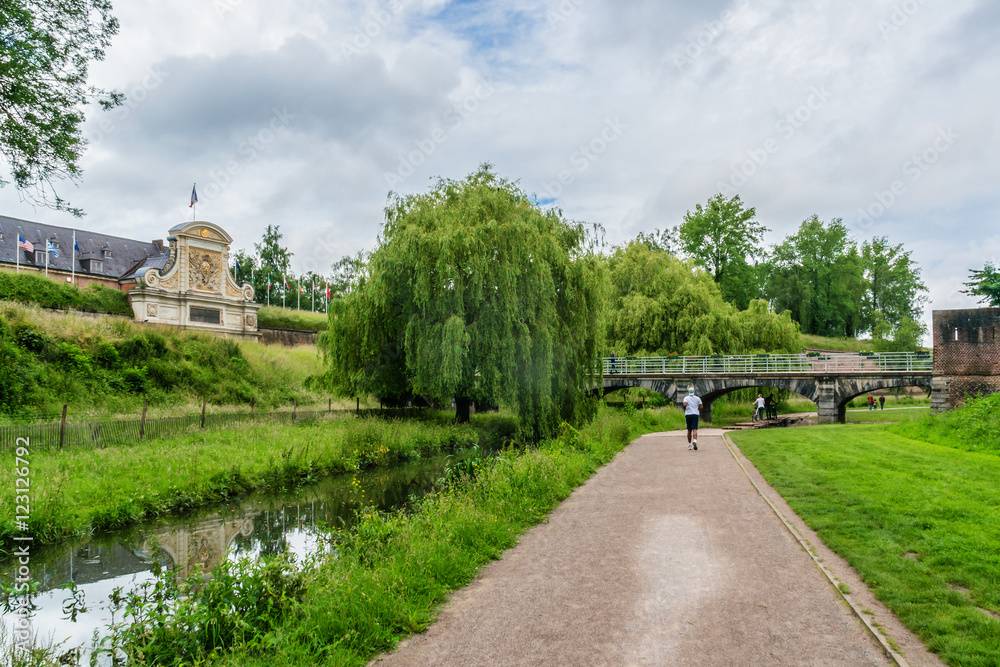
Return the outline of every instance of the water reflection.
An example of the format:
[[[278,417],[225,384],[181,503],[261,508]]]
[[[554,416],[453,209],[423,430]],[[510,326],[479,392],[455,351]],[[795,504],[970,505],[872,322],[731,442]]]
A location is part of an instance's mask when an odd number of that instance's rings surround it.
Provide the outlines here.
[[[440,456],[388,469],[329,478],[315,485],[291,493],[259,495],[179,519],[154,523],[126,532],[108,534],[31,553],[32,575],[38,586],[31,629],[45,642],[63,643],[64,649],[79,645],[89,645],[95,630],[104,635],[112,618],[107,599],[117,587],[128,589],[154,578],[151,572],[154,560],[185,578],[197,570],[207,574],[224,559],[254,558],[285,553],[293,554],[299,560],[319,549],[319,538],[328,526],[348,525],[359,507],[366,505],[386,510],[405,506],[411,498],[424,495],[442,474],[448,457]],[[62,607],[71,594],[62,588],[71,582],[75,583],[88,608],[74,622],[67,619]],[[1,566],[7,584],[12,583],[14,564],[8,562]],[[3,619],[8,628],[13,619]]]

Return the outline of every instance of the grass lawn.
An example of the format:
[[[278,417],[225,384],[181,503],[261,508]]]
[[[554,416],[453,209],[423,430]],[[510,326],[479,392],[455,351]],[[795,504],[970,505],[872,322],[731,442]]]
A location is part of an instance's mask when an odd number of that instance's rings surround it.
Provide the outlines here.
[[[1000,622],[982,610],[1000,611],[1000,457],[967,452],[901,437],[883,426],[849,425],[734,433],[733,439],[769,482],[830,548],[845,558],[884,603],[949,665],[1000,665]]]
[[[263,306],[258,312],[259,327],[272,328],[279,328],[318,331],[326,331],[328,323],[328,317],[326,313],[312,312],[308,310],[298,310],[291,308],[284,308],[273,306]]]
[[[911,409],[892,409],[873,411],[866,410],[854,411],[849,409],[846,413],[846,420],[848,424],[858,424],[865,423],[870,424],[883,423],[896,423],[914,421],[922,419],[929,411],[929,405],[927,408],[919,407]]]

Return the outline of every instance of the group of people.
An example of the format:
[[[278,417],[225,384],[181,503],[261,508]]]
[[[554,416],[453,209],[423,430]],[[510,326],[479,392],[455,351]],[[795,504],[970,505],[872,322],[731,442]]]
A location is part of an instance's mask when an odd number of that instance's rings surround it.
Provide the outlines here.
[[[766,419],[777,418],[777,403],[771,395],[765,397],[760,392],[757,399],[753,402],[754,410],[752,419],[755,421]]]
[[[871,393],[867,397],[868,409],[873,410],[879,409],[884,410],[885,396],[880,394],[876,401],[876,397]]]

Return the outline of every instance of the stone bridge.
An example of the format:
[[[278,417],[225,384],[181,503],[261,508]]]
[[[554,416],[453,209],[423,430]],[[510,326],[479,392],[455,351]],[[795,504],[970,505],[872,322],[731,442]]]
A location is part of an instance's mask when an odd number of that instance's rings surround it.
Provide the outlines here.
[[[841,423],[845,421],[847,403],[856,396],[899,387],[920,387],[931,388],[933,370],[885,371],[874,370],[866,372],[860,369],[856,372],[818,374],[805,372],[771,372],[747,374],[701,373],[672,374],[650,373],[607,374],[603,376],[603,389],[605,393],[628,388],[641,388],[659,393],[680,407],[690,385],[694,386],[696,394],[702,398],[704,405],[702,416],[707,422],[711,420],[713,402],[720,397],[735,390],[751,388],[783,389],[815,402],[820,423]]]

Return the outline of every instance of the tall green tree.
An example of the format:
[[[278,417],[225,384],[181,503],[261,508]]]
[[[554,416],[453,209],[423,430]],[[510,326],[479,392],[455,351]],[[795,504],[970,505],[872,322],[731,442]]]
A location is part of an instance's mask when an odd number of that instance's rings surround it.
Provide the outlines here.
[[[961,291],[968,295],[981,297],[979,302],[988,304],[993,307],[1000,307],[1000,269],[990,262],[986,262],[983,269],[979,270],[975,269],[970,270],[970,281],[963,284],[969,289]]]
[[[828,336],[854,337],[864,329],[861,306],[864,289],[864,280],[862,262],[856,246],[841,219],[835,219],[825,224],[815,215],[801,223],[798,231],[773,248],[766,283],[766,294],[777,311],[789,310],[794,321],[799,322],[804,333]]]
[[[0,4],[0,151],[8,165],[16,188],[33,202],[80,216],[82,211],[60,197],[55,190],[54,181],[80,178],[79,162],[86,145],[81,129],[85,119],[84,106],[95,101],[106,110],[121,104],[124,96],[87,85],[90,62],[103,59],[105,51],[119,27],[109,0],[61,0],[57,2],[34,0],[3,0]]]
[[[553,433],[561,421],[577,422],[589,413],[592,402],[584,399],[601,345],[606,278],[604,262],[588,250],[585,227],[567,222],[558,211],[541,211],[517,185],[496,175],[488,164],[462,181],[440,180],[428,193],[397,198],[388,206],[380,243],[371,255],[363,278],[331,314],[330,328],[323,340],[333,382],[341,391],[376,392],[405,383],[412,393],[443,402],[455,399],[459,421],[468,419],[471,401],[504,404],[518,413],[525,436],[536,437]]]
[[[666,252],[652,249],[640,238],[623,247],[616,248],[609,259],[612,289],[607,320],[609,342],[620,356],[676,353],[693,355],[734,354],[753,352],[796,352],[800,351],[799,330],[788,314],[776,315],[763,300],[751,302],[747,310],[741,311],[723,299],[719,287],[707,272]]]
[[[755,279],[755,273],[749,261],[764,256],[763,235],[768,229],[757,222],[755,209],[745,207],[737,194],[728,200],[721,193],[708,200],[706,207],[698,204],[693,212],[687,211],[679,228],[680,248],[699,265],[709,271],[721,290],[723,297],[741,309],[745,309],[751,300],[761,297],[761,290]]]
[[[282,292],[284,288],[283,278],[288,279],[290,286],[294,279],[290,267],[291,258],[293,254],[285,247],[280,244],[283,236],[280,232],[280,226],[268,224],[260,243],[255,244],[256,257],[255,276],[256,286],[255,301],[262,303],[268,302],[268,285],[272,286],[270,300],[273,305],[280,304]]]
[[[926,288],[921,279],[919,266],[911,259],[912,252],[905,251],[902,244],[894,245],[890,244],[887,237],[882,236],[863,243],[861,249],[861,262],[863,274],[862,329],[874,332],[875,324],[882,321],[894,330],[906,321],[915,322],[920,318],[922,307],[926,300]]]

